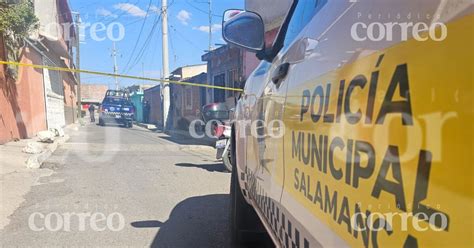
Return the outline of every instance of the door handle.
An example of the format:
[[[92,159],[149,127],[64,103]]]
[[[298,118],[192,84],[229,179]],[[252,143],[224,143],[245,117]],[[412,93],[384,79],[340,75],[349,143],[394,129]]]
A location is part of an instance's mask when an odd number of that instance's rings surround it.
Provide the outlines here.
[[[274,84],[278,84],[280,81],[282,79],[286,77],[288,73],[290,64],[288,63],[284,63],[280,65],[279,65],[275,71],[273,73],[272,80]]]

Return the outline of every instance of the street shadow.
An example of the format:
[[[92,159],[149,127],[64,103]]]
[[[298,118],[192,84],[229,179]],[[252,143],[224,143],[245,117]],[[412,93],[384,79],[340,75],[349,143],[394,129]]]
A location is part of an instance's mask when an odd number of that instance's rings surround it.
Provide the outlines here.
[[[195,167],[193,168],[198,168],[206,170],[210,172],[217,172],[226,173],[230,173],[222,163],[206,164],[201,164],[183,163],[177,163],[176,166],[182,167],[186,167],[190,168]]]
[[[173,208],[169,218],[165,223],[157,220],[147,220],[137,221],[130,223],[133,228],[157,228],[158,232],[155,237],[150,247],[208,247],[230,247],[229,215],[230,205],[229,207],[230,198],[228,194],[215,194],[188,198],[181,202]]]
[[[92,123],[94,122],[90,122],[91,125],[94,125],[95,123],[95,126],[105,128],[125,128],[124,125],[118,123],[114,123],[112,122],[106,123],[106,125],[105,126],[101,126],[98,122]]]
[[[214,147],[217,139],[201,138],[192,138],[184,136],[178,135],[172,135],[170,136],[164,136],[159,138],[161,138],[174,143],[181,145],[201,145]]]
[[[136,228],[161,228],[164,224],[165,223],[155,220],[153,221],[140,221],[131,223],[132,226]]]

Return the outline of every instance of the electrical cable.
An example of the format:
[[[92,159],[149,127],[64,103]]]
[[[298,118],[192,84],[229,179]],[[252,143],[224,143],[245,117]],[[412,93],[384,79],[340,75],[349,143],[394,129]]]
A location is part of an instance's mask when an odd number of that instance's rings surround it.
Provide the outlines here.
[[[135,52],[141,37],[143,32],[144,27],[146,23],[148,17],[152,2],[152,0],[150,0],[148,6],[147,12],[145,17],[142,23],[140,30],[139,35],[133,49],[129,59],[126,64],[124,68],[124,72],[129,65],[132,59],[132,58],[135,54]]]
[[[142,46],[136,57],[130,65],[130,66],[124,74],[126,74],[132,70],[142,58],[145,52],[148,48],[152,39],[153,35],[154,34],[159,22],[160,22],[161,18],[161,14],[155,18],[155,22],[148,36]]]

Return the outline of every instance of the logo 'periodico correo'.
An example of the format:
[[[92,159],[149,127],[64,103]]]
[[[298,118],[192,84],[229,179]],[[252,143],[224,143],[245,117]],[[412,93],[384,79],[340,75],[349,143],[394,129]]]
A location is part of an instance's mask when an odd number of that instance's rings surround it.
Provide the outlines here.
[[[108,230],[116,232],[123,230],[125,226],[125,220],[123,215],[117,212],[112,213],[107,215],[103,213],[97,212],[76,213],[74,212],[61,213],[53,212],[46,214],[35,212],[30,215],[28,219],[28,225],[31,230],[36,232],[47,231],[56,232],[63,231],[67,232],[74,231],[81,231],[91,230],[100,232]]]

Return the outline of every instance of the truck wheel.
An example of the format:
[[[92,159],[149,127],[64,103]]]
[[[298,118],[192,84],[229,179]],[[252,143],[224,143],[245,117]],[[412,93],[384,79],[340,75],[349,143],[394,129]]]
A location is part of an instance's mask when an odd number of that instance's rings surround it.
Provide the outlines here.
[[[105,124],[104,120],[100,119],[99,120],[99,126],[105,126]]]
[[[233,136],[231,140],[232,144],[232,154],[231,156],[233,168],[232,167],[230,194],[231,199],[230,224],[231,237],[232,247],[271,247],[271,241],[264,227],[254,209],[246,201],[242,193],[240,185],[238,181],[238,172],[236,168],[235,147],[235,139]]]

